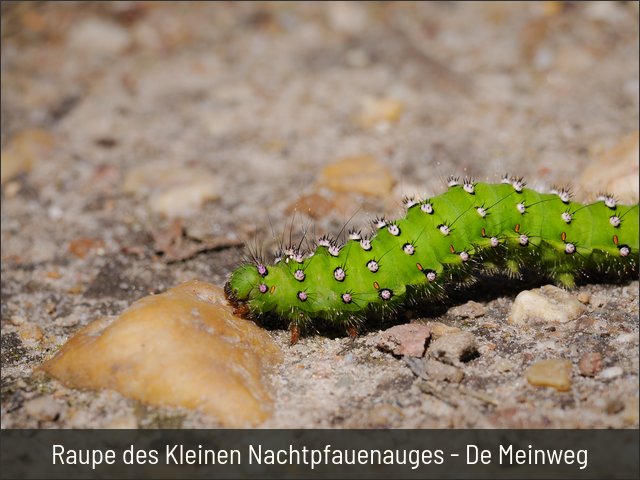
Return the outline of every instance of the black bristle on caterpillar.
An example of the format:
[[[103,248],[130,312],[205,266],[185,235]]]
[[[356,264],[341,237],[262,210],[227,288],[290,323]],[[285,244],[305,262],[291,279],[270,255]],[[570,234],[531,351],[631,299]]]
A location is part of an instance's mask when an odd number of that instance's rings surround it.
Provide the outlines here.
[[[322,236],[307,253],[302,248],[303,238],[299,243],[280,247],[274,262],[269,264],[257,253],[233,272],[225,286],[227,297],[240,314],[254,318],[270,314],[283,318],[290,325],[293,344],[301,331],[317,320],[340,326],[352,336],[367,315],[390,315],[401,306],[442,299],[446,288],[471,284],[479,274],[505,273],[510,276],[519,276],[524,269],[531,270],[563,287],[573,287],[579,278],[625,278],[638,275],[638,205],[620,205],[612,195],[599,194],[596,202],[589,204],[574,203],[570,189],[555,187],[548,193],[540,193],[526,187],[523,178],[505,177],[497,184],[475,182],[469,178],[448,177],[448,191],[428,199],[403,197],[406,215],[396,221],[377,216],[373,222],[374,232],[370,237],[355,229],[349,230],[345,244],[338,242],[336,237]]]

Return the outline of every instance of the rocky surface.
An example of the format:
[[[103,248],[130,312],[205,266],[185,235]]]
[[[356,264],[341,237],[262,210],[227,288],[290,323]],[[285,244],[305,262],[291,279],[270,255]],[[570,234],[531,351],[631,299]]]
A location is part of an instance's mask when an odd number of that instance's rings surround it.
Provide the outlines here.
[[[637,200],[637,137],[638,113],[638,2],[430,3],[134,3],[17,2],[2,4],[2,318],[2,427],[216,427],[221,421],[186,407],[153,406],[109,390],[74,390],[42,373],[38,366],[53,356],[67,340],[95,319],[120,315],[133,301],[195,278],[220,286],[245,253],[241,243],[266,252],[288,235],[335,233],[345,226],[364,226],[375,215],[397,216],[402,195],[440,193],[449,174],[496,182],[504,172],[525,176],[532,187],[571,184],[576,194],[590,199],[601,188],[623,188],[626,201]],[[538,279],[484,278],[437,304],[412,306],[387,323],[371,323],[355,338],[319,330],[289,347],[289,333],[277,324],[264,325],[285,356],[271,377],[275,398],[273,414],[262,427],[541,427],[545,428],[638,427],[638,280],[605,285],[597,277],[568,294],[587,309],[560,322],[508,323],[516,294],[545,284]],[[455,333],[478,352],[460,359],[460,347],[445,349],[453,364],[442,363],[428,352],[412,360],[377,349],[379,330],[410,322],[428,325],[432,345]],[[554,359],[563,362],[561,383],[548,378],[559,370],[542,369],[542,384],[562,385],[562,389],[532,385],[529,367]],[[357,162],[367,175],[348,169]]]

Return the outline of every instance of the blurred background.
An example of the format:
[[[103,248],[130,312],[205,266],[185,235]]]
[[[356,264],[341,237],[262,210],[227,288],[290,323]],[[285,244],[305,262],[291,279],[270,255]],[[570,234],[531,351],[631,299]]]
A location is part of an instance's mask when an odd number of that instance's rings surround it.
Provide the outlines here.
[[[144,222],[150,213],[165,218],[216,215],[219,227],[264,226],[266,213],[280,222],[295,209],[319,219],[338,211],[341,222],[363,204],[391,211],[402,193],[438,193],[446,175],[471,175],[481,180],[495,180],[505,172],[526,176],[531,184],[574,183],[578,190],[594,190],[592,177],[575,183],[605,150],[621,145],[637,151],[638,95],[638,2],[316,2],[62,2],[2,2],[2,181],[6,212],[17,222],[21,213],[42,228],[80,223],[86,229],[104,207],[118,212],[119,222]],[[29,229],[21,228],[21,245],[5,244],[3,254],[51,257],[51,245],[28,250]],[[621,183],[629,164],[611,182]],[[600,180],[610,166],[590,175]],[[44,242],[60,243],[47,234]]]
[[[99,314],[115,314],[146,293],[162,291],[181,281],[196,277],[220,285],[242,256],[240,246],[251,241],[268,249],[282,233],[307,227],[315,233],[336,233],[353,214],[350,225],[360,226],[375,214],[398,215],[402,194],[439,194],[448,175],[471,176],[480,181],[497,181],[505,173],[522,176],[533,186],[571,185],[578,196],[589,198],[602,189],[612,191],[624,201],[638,201],[638,2],[119,2],[2,2],[2,106],[2,300],[3,352],[18,352],[3,370],[3,383],[12,384],[40,360],[53,345]]]

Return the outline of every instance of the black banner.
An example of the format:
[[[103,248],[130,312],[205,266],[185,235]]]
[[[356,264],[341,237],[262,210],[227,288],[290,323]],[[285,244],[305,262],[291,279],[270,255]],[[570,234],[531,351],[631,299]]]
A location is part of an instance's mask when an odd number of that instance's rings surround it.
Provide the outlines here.
[[[1,430],[1,478],[132,478],[139,479],[186,478],[377,478],[384,479],[407,478],[568,478],[572,479],[639,478],[639,430]]]

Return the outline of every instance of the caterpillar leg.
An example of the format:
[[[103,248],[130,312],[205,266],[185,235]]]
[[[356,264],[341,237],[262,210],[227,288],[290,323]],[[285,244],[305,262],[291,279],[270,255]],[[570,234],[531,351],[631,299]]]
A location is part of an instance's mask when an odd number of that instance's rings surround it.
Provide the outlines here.
[[[576,286],[575,279],[575,275],[570,272],[560,272],[554,275],[554,281],[561,286],[565,288],[573,288]]]
[[[300,335],[300,327],[296,324],[291,323],[290,328],[290,345],[294,345],[298,342]]]
[[[249,306],[245,304],[237,306],[234,307],[233,314],[245,319],[249,319],[251,314],[251,312]]]
[[[358,335],[358,328],[354,325],[349,325],[347,328],[348,335],[352,338],[356,338]]]

